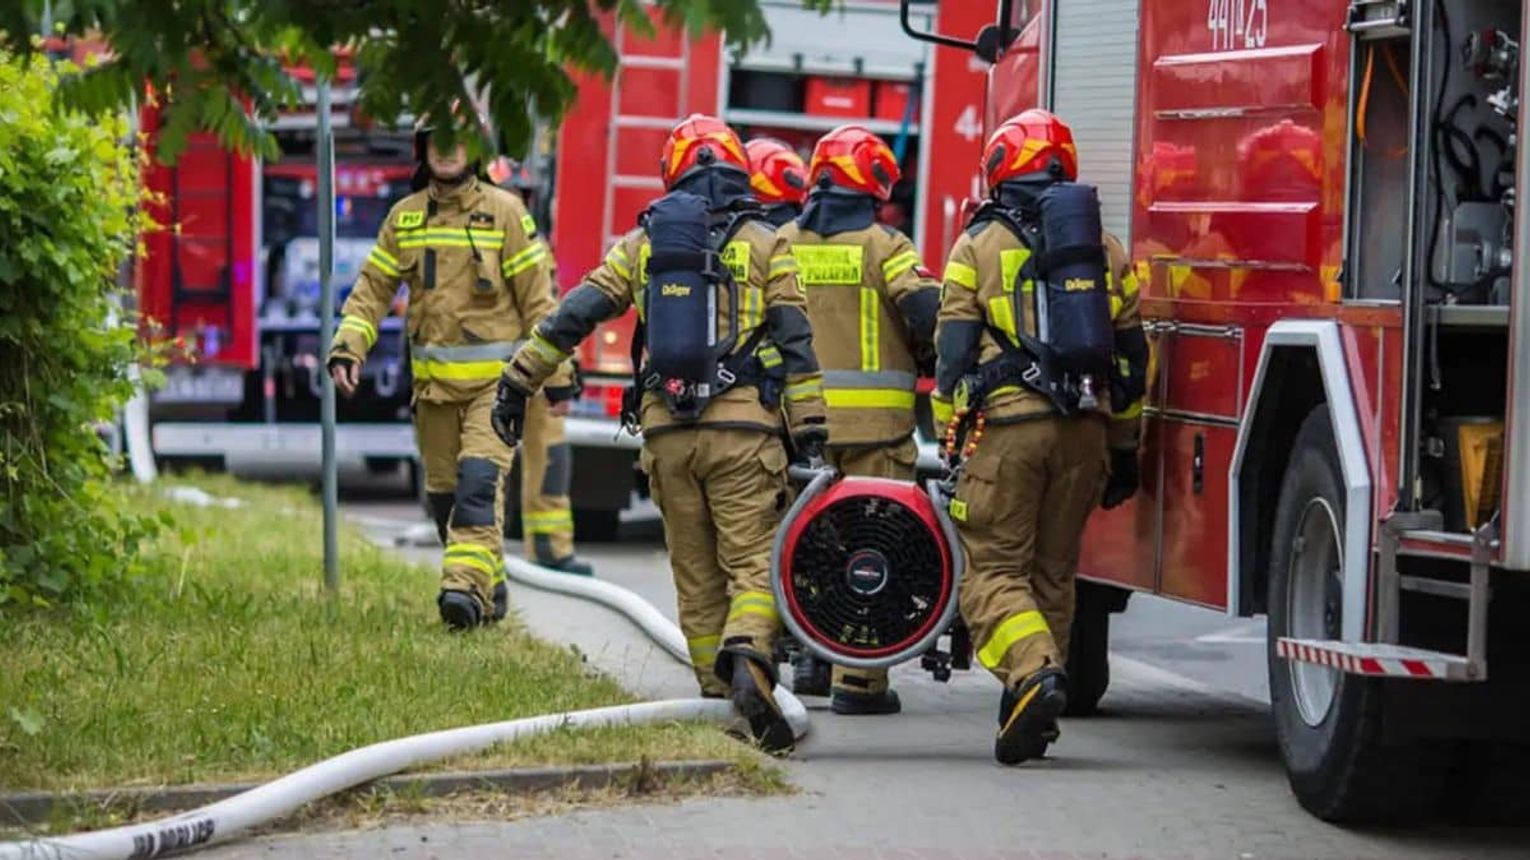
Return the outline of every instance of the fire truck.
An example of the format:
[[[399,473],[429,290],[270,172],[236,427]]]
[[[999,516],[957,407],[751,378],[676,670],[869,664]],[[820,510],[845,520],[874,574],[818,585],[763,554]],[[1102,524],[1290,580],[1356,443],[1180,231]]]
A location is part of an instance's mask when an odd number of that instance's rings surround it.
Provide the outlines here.
[[[1523,124],[1525,8],[1513,0],[1299,0],[1003,0],[983,4],[980,25],[921,20],[927,5],[902,0],[905,31],[935,49],[935,67],[981,61],[984,131],[1025,107],[1048,106],[1073,126],[1084,180],[1100,187],[1108,227],[1134,254],[1153,353],[1139,495],[1131,504],[1093,516],[1086,535],[1069,693],[1091,705],[1105,691],[1107,619],[1130,592],[1156,593],[1237,616],[1267,615],[1269,680],[1274,726],[1292,789],[1304,808],[1328,820],[1399,818],[1513,802],[1521,817],[1530,803],[1530,625],[1530,396],[1516,389],[1530,378],[1530,274],[1524,255],[1530,223],[1516,214],[1530,176]]]

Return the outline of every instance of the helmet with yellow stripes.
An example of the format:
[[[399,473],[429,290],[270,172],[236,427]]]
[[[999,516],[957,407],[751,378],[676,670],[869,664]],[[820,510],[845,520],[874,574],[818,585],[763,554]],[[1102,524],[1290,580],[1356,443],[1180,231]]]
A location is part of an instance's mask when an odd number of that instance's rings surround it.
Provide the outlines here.
[[[809,186],[825,184],[867,194],[884,201],[890,198],[893,187],[902,176],[894,153],[880,137],[863,127],[856,125],[843,125],[825,134],[816,144],[809,165]]]
[[[1077,152],[1070,128],[1056,116],[1044,109],[1030,109],[1019,114],[1000,125],[990,137],[984,149],[982,164],[988,188],[993,190],[1011,180],[1044,179],[1076,181],[1078,175]]]
[[[689,116],[674,127],[666,140],[661,157],[661,176],[666,189],[672,189],[681,180],[697,172],[714,169],[735,170],[747,175],[749,171],[749,161],[741,139],[726,123],[715,117],[697,113]]]
[[[756,199],[766,205],[785,203],[800,205],[805,201],[807,193],[807,171],[805,163],[795,150],[782,141],[771,138],[755,138],[746,144],[751,176],[750,184]]]

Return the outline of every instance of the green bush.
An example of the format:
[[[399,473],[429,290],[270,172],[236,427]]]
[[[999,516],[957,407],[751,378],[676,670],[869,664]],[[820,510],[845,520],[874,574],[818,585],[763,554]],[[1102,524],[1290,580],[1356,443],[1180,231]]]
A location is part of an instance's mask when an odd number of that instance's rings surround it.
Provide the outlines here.
[[[125,117],[87,117],[55,105],[56,71],[39,55],[26,60],[0,52],[0,483],[0,609],[50,605],[84,598],[124,579],[147,522],[124,510],[105,489],[111,475],[108,454],[95,430],[131,393],[125,370],[136,358],[134,330],[114,309],[119,268],[133,251],[142,222],[138,164]]]

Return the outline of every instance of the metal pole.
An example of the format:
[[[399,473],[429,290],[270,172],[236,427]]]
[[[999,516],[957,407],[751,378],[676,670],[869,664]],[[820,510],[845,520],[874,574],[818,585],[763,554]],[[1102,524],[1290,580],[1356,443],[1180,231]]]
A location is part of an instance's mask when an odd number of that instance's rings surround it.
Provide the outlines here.
[[[335,212],[333,142],[330,120],[330,81],[321,77],[317,89],[318,138],[317,143],[318,209],[321,347],[320,362],[327,357],[331,348],[335,329],[335,297],[333,279],[334,216]],[[337,533],[338,484],[335,447],[336,393],[333,379],[326,371],[322,376],[321,421],[321,446],[323,470],[322,502],[323,506],[324,571],[326,589],[332,596],[337,592],[339,583]]]

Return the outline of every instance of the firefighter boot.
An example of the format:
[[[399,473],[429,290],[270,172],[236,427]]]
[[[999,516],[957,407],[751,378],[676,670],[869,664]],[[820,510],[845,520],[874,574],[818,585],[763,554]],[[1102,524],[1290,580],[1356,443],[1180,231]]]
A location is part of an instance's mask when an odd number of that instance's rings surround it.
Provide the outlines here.
[[[1044,755],[1048,745],[1058,738],[1057,719],[1066,706],[1066,675],[1060,668],[1048,666],[1029,676],[1014,691],[1006,690],[1000,709],[1007,708],[1007,712],[1001,712],[1001,726],[995,741],[995,757],[1001,764],[1014,765]]]
[[[594,576],[593,565],[573,555],[570,555],[555,561],[537,561],[540,566],[556,571],[573,575],[590,577]]]
[[[901,711],[901,701],[895,690],[887,689],[877,692],[862,692],[838,688],[833,691],[831,699],[831,709],[834,713],[842,715],[887,715],[896,714]]]
[[[502,579],[494,585],[492,593],[492,612],[489,619],[490,623],[497,622],[503,619],[508,614],[508,592],[506,582]]]
[[[472,629],[481,623],[482,614],[477,601],[471,594],[461,591],[443,589],[438,596],[438,607],[442,621],[453,631]]]
[[[747,721],[754,739],[761,749],[772,755],[785,756],[794,748],[794,735],[773,695],[773,682],[767,665],[752,657],[735,654],[731,660],[731,697],[735,707]]]
[[[831,684],[831,666],[804,650],[797,653],[793,659],[793,691],[796,695],[821,696],[830,696]]]

